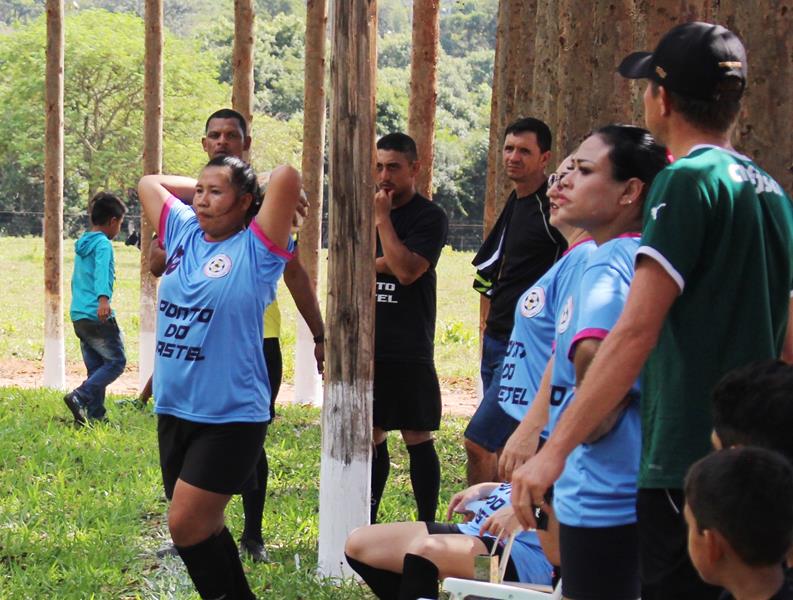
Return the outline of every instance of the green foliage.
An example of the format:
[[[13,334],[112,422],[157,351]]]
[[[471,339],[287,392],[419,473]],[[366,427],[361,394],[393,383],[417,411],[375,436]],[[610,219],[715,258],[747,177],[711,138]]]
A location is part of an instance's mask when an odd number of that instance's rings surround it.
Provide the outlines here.
[[[411,58],[411,35],[408,31],[404,33],[388,35],[378,40],[378,70],[385,68],[407,69],[409,73]]]
[[[78,233],[89,192],[105,187],[121,191],[134,185],[139,173],[142,151],[143,3],[139,0],[84,0],[67,4],[65,211],[69,236]],[[498,0],[441,0],[439,75],[436,124],[435,198],[456,222],[474,223],[481,216],[484,193],[485,161]],[[228,103],[232,76],[233,0],[170,0],[164,4],[166,25],[176,33],[165,35],[164,171],[196,174],[205,159],[199,144],[206,113]],[[9,212],[39,213],[43,180],[43,118],[44,28],[42,0],[4,0],[0,5],[0,26],[13,27],[0,46],[0,116],[20,133],[0,140],[0,232],[23,234],[40,232],[39,216],[31,213],[24,219]],[[299,165],[302,131],[305,0],[256,0],[254,163],[259,170],[270,168],[277,160]],[[407,129],[412,9],[413,0],[379,0],[378,5],[378,68],[376,110],[378,134]]]
[[[460,57],[469,53],[472,48],[485,48],[491,51],[495,49],[497,22],[498,0],[454,0],[453,5],[443,11],[440,27],[441,32],[440,43],[447,54]]]
[[[254,54],[254,88],[256,111],[286,119],[303,111],[303,81],[305,20],[293,14],[276,14],[271,18],[258,18]],[[220,65],[220,82],[232,83],[232,51],[234,27],[233,19],[230,15],[216,21],[202,36],[202,46],[216,57]]]
[[[412,0],[380,0],[378,3],[378,32],[380,36],[384,37],[390,34],[410,33],[411,29]]]
[[[409,69],[400,69],[392,67],[378,69],[377,78],[376,105],[376,127],[378,136],[397,131],[407,131],[409,98]]]
[[[303,123],[299,116],[286,121],[264,114],[256,113],[253,119],[253,124],[251,152],[251,163],[257,172],[269,171],[281,164],[288,164],[300,169],[301,165]]]
[[[135,185],[140,174],[143,144],[144,27],[141,18],[128,14],[116,14],[101,10],[90,10],[67,16],[65,26],[66,36],[64,110],[66,213],[81,213],[91,195],[100,189],[123,191]],[[30,205],[33,191],[43,182],[43,143],[45,122],[41,108],[44,104],[45,24],[43,16],[8,36],[0,51],[0,103],[3,122],[12,126],[17,135],[3,137],[0,143],[1,162],[24,173],[28,184],[11,189],[13,182],[3,181],[0,208],[9,207],[8,198],[16,198],[18,203]],[[199,139],[207,106],[219,106],[228,96],[227,90],[215,81],[217,67],[196,49],[195,44],[167,35],[165,43],[164,169],[177,172],[196,172],[202,161]]]

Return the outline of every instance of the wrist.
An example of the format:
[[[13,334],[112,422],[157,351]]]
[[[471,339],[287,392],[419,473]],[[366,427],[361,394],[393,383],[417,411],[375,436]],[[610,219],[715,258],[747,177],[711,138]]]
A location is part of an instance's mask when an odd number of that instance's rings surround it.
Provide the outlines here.
[[[324,344],[325,339],[324,334],[325,333],[314,336],[313,339],[315,345],[322,344]]]

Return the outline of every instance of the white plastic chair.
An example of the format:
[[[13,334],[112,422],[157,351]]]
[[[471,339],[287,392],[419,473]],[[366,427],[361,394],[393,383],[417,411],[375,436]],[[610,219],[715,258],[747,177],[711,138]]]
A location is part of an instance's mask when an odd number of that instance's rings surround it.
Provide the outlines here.
[[[469,596],[473,596],[497,600],[561,600],[561,582],[558,583],[555,590],[548,586],[514,583],[505,583],[499,584],[467,579],[447,578],[443,580],[443,589],[450,594],[450,600],[464,600]]]

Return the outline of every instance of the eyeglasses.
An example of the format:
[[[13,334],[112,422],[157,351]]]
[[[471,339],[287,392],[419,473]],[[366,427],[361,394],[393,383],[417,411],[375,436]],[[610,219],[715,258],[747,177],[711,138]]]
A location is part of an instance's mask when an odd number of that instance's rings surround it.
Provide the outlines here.
[[[570,171],[566,170],[565,171],[552,173],[548,179],[547,184],[548,190],[554,187],[561,182],[564,177],[570,173]]]

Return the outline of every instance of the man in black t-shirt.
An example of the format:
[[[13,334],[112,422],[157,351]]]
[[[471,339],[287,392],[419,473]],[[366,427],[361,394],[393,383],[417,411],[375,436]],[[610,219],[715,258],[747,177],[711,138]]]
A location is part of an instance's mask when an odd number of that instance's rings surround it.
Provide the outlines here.
[[[448,222],[444,210],[415,192],[415,178],[420,167],[414,140],[402,133],[393,133],[382,137],[377,144],[377,192],[374,199],[375,222],[377,229],[375,344],[372,485],[371,522],[375,524],[379,503],[388,477],[390,462],[387,445],[387,431],[399,429],[409,452],[411,481],[417,504],[419,520],[434,521],[440,484],[440,467],[431,432],[439,428],[441,411],[440,390],[434,366],[434,339],[436,312],[436,265],[447,236]]]
[[[550,158],[551,132],[545,122],[532,118],[522,118],[509,125],[504,133],[503,164],[507,175],[514,184],[514,188],[498,220],[472,262],[478,271],[474,287],[491,300],[483,338],[480,373],[483,386],[483,398],[465,432],[465,444],[468,457],[467,476],[469,485],[497,479],[498,450],[502,449],[518,423],[507,416],[499,405],[498,397],[502,367],[514,320],[514,313],[518,297],[534,284],[562,254],[566,248],[566,239],[549,223],[549,204],[546,194],[547,184],[544,170]]]

